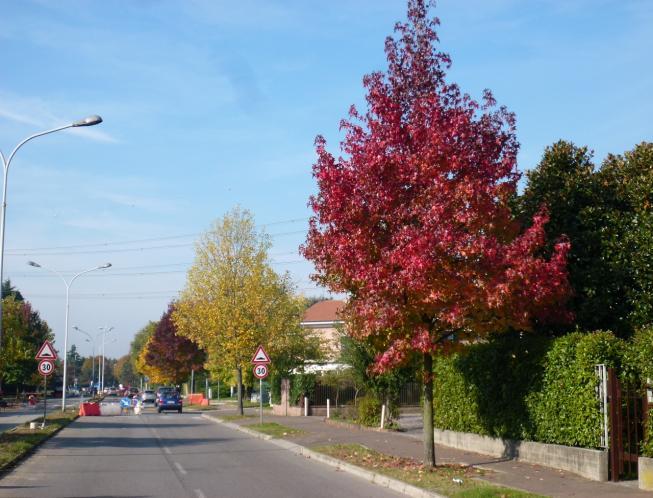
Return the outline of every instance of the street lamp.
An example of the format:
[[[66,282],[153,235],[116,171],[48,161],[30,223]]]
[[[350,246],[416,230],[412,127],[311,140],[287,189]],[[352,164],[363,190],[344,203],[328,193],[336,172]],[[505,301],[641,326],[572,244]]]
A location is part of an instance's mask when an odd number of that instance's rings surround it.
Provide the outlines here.
[[[105,351],[105,345],[114,343],[119,340],[116,337],[109,341],[105,341],[106,335],[114,329],[111,327],[104,333],[103,337],[102,350],[102,377],[101,386],[102,392],[104,391],[105,377],[105,362],[106,358]]]
[[[95,383],[95,339],[88,333],[76,326],[73,326],[73,329],[83,334],[89,338],[84,340],[92,344],[92,367],[91,388],[91,393]]]
[[[4,246],[5,236],[5,221],[8,173],[10,165],[17,151],[26,143],[38,137],[49,134],[69,128],[78,127],[93,126],[101,123],[103,119],[99,116],[93,115],[69,124],[34,134],[21,141],[13,150],[6,160],[4,154],[0,150],[0,158],[2,162],[3,170],[3,192],[0,217],[0,286],[3,281]],[[0,295],[0,351],[2,347],[2,300]]]
[[[68,336],[69,299],[69,295],[70,287],[75,280],[80,276],[86,273],[97,270],[104,269],[111,267],[111,263],[107,263],[80,272],[76,274],[68,281],[65,278],[60,272],[41,265],[33,261],[29,261],[28,265],[46,270],[60,277],[66,288],[65,328],[64,341],[64,361],[63,382],[62,405],[62,411],[65,411],[65,406],[67,383],[67,364],[68,348],[67,349]]]
[[[101,393],[104,389],[105,369],[105,354],[106,336],[115,328],[112,326],[110,327],[99,327],[100,333],[102,336],[102,342],[101,365],[101,374],[99,375],[100,379],[100,387]],[[117,341],[117,339],[112,340],[107,343],[112,343]]]

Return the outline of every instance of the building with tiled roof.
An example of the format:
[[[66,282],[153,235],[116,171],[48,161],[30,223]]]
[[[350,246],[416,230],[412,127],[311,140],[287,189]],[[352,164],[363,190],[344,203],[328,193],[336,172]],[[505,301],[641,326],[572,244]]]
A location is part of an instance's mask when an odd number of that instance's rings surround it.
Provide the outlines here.
[[[339,300],[327,300],[318,302],[311,306],[305,311],[300,325],[312,334],[319,336],[322,341],[326,358],[330,361],[337,360],[341,349],[340,338],[344,322],[339,315],[346,303]]]

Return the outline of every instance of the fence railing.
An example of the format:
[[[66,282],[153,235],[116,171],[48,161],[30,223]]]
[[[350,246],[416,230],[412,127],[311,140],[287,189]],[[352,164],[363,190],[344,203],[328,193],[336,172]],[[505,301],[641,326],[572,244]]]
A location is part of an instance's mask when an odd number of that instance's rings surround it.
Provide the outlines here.
[[[339,406],[354,403],[359,398],[365,395],[364,391],[362,389],[356,390],[353,386],[337,387],[328,385],[316,384],[315,389],[310,395],[309,398],[311,405],[316,406],[326,406],[326,400],[330,398],[330,403],[334,406]]]
[[[399,392],[399,398],[398,402],[400,406],[416,406],[420,404],[422,385],[416,382],[412,382],[403,385]]]
[[[331,405],[335,407],[354,403],[366,394],[363,389],[356,389],[352,386],[343,386],[339,387],[317,383],[313,391],[309,396],[309,400],[312,406],[326,406],[326,399],[330,400]],[[399,391],[397,401],[400,406],[419,406],[421,397],[421,384],[414,382],[403,385]]]

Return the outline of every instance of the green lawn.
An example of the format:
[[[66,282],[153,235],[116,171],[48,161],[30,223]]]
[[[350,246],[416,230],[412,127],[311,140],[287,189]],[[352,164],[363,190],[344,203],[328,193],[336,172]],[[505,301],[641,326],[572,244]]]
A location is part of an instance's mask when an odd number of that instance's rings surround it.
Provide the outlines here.
[[[59,430],[67,425],[77,417],[77,409],[64,412],[55,411],[47,415],[45,429],[29,430],[29,423],[18,427],[16,430],[3,432],[0,436],[0,472],[15,461],[46,440]]]
[[[257,415],[250,414],[247,414],[243,415],[222,415],[218,417],[216,418],[218,418],[225,421],[233,421],[246,419],[250,419],[256,417]]]
[[[432,468],[426,468],[420,463],[412,459],[391,456],[369,449],[357,444],[340,444],[334,445],[315,447],[314,450],[355,465],[367,469],[430,491],[457,498],[543,498],[539,495],[532,494],[521,491],[498,487],[479,481],[477,478],[485,474],[485,471],[471,467],[459,465],[443,465]]]
[[[305,434],[303,430],[296,429],[272,422],[273,423],[253,424],[249,424],[245,426],[249,428],[265,434],[271,435],[272,437],[279,438],[290,437]]]

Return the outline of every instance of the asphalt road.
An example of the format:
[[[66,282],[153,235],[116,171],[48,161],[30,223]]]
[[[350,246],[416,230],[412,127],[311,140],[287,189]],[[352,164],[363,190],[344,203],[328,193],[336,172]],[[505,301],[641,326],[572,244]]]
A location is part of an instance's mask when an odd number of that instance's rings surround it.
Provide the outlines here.
[[[157,413],[149,412],[140,416],[106,417],[85,417],[79,419],[50,440],[20,466],[0,480],[0,497],[97,497],[122,496],[141,497],[243,498],[370,497],[380,498],[403,496],[322,464],[290,453],[271,444],[206,420],[197,413]]]

